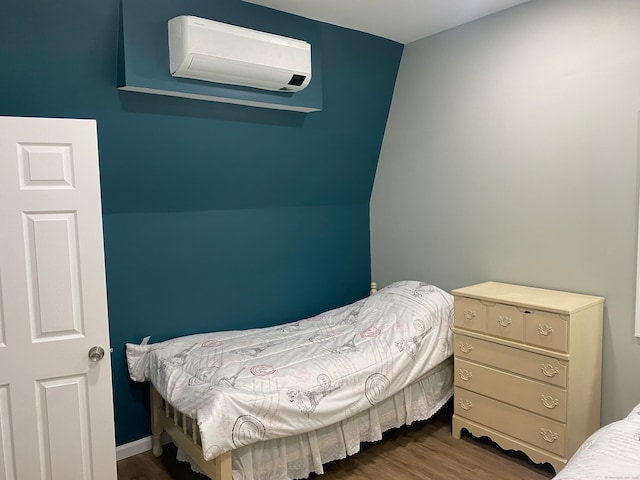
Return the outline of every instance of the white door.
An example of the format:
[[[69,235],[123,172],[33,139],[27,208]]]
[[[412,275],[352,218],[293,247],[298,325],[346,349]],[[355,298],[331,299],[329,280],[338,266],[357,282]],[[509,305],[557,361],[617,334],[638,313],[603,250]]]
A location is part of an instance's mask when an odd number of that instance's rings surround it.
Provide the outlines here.
[[[116,470],[110,362],[96,127],[95,120],[82,120],[0,117],[0,480],[116,480]],[[92,361],[87,354],[93,346],[100,346],[105,352],[102,360]]]

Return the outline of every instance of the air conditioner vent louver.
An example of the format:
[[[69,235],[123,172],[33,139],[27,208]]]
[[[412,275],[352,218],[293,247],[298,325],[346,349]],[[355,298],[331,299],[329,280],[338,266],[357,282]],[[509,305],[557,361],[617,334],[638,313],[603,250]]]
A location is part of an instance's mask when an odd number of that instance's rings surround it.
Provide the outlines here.
[[[191,16],[180,16],[169,20],[168,27],[170,62],[170,71],[173,76],[251,87],[269,90],[294,92],[304,89],[311,81],[311,46],[307,42]]]

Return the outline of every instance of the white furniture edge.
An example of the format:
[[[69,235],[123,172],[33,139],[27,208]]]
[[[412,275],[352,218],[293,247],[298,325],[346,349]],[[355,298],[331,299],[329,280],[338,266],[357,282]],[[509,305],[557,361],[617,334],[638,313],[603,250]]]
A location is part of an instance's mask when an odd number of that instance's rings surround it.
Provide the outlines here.
[[[640,209],[639,207],[638,218],[638,225],[637,248],[637,257],[636,274],[635,309],[635,337],[640,338]],[[640,200],[638,202],[640,205]]]
[[[637,229],[638,227],[637,244],[636,284],[635,307],[635,337],[640,338],[640,206],[638,209],[638,222]],[[636,205],[640,205],[640,195],[637,199]],[[640,115],[638,124],[639,130],[639,136],[640,134]],[[639,147],[640,150],[640,144]]]

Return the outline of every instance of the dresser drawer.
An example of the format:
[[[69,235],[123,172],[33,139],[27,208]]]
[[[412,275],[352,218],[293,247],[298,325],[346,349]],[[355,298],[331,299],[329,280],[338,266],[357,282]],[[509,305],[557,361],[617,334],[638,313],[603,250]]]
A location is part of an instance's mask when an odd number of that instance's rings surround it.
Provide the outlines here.
[[[567,365],[555,358],[517,349],[512,347],[459,334],[454,332],[454,345],[456,357],[480,363],[510,371],[546,383],[562,387],[567,387]]]
[[[566,427],[560,423],[531,413],[461,388],[456,386],[454,393],[454,413],[459,416],[474,421],[534,446],[564,457],[566,450]]]
[[[455,379],[455,385],[460,387],[549,418],[562,422],[566,422],[567,404],[567,395],[564,389],[534,381],[520,376],[485,366],[462,360],[456,357],[454,365]]]
[[[568,352],[568,323],[566,318],[554,313],[542,311],[531,311],[531,313],[525,313],[525,342],[532,345],[564,352]]]
[[[501,337],[520,342],[524,341],[524,315],[523,311],[511,305],[495,304],[487,307],[486,319],[487,333],[491,335]]]
[[[485,333],[486,329],[486,306],[478,300],[461,297],[455,297],[454,302],[454,322],[456,327]]]

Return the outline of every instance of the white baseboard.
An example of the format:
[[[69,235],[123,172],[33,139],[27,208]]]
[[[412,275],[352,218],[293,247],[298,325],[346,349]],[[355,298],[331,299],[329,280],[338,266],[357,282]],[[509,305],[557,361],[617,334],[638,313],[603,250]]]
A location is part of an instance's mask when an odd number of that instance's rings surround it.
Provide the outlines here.
[[[116,460],[119,461],[144,452],[152,450],[152,435],[144,438],[125,444],[116,447]],[[162,443],[166,444],[171,441],[167,434],[163,432]]]
[[[119,461],[126,458],[148,451],[152,449],[152,437],[150,436],[116,447],[116,460]]]

